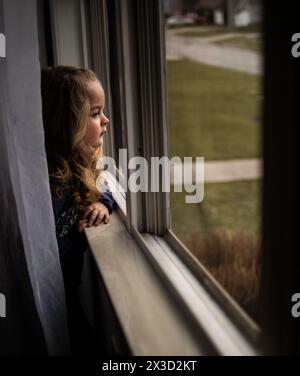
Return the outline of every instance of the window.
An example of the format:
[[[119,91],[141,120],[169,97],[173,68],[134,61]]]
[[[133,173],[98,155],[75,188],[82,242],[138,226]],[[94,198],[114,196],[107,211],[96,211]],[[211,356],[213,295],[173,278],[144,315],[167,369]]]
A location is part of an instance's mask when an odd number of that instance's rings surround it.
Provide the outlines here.
[[[207,314],[212,321],[211,325],[219,328],[220,320],[226,322],[225,327],[230,327],[230,347],[225,345],[219,353],[230,353],[236,353],[253,354],[253,351],[243,336],[248,333],[252,339],[256,338],[258,330],[256,325],[241,310],[231,298],[222,291],[203,267],[201,262],[169,231],[171,227],[170,214],[172,209],[169,192],[159,191],[153,191],[134,193],[129,191],[127,199],[129,205],[131,226],[130,231],[149,258],[165,282],[165,288],[169,288],[175,293],[177,306],[185,306],[187,310],[186,320],[190,325],[197,316],[198,329],[206,327],[203,321]],[[167,117],[168,96],[166,91],[165,52],[163,1],[126,1],[120,3],[122,18],[122,31],[124,46],[124,75],[126,98],[126,108],[127,116],[126,127],[129,155],[135,156],[142,155],[150,165],[153,157],[161,158],[169,156],[169,137]],[[218,335],[211,339],[214,346],[223,342],[221,337],[228,334],[218,331]],[[212,297],[218,301],[212,305],[206,304]],[[238,335],[240,347],[233,343]],[[162,171],[160,171],[160,183],[162,180]],[[237,331],[243,329],[242,334]]]
[[[235,2],[232,8],[226,8],[226,2],[203,2],[173,1],[164,1],[167,85],[169,140],[169,157],[179,156],[180,158],[201,156],[205,158],[205,175],[204,198],[201,202],[189,204],[185,200],[186,192],[172,192],[170,205],[172,218],[171,229],[234,299],[255,319],[259,286],[260,267],[262,172],[261,166],[262,102],[262,52],[261,25],[262,17],[260,1]],[[200,180],[195,183],[202,184]]]

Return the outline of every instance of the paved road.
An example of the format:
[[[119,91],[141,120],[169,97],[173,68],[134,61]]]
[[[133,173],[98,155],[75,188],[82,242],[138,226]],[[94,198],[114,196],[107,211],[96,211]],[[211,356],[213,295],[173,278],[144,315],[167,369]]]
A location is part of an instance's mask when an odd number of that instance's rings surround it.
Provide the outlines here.
[[[192,37],[178,36],[173,33],[167,33],[166,40],[167,59],[187,58],[197,62],[219,67],[240,71],[252,74],[262,74],[262,60],[260,55],[255,52],[217,45],[212,43],[213,41],[226,39],[241,34],[229,34],[207,37]],[[249,39],[254,35],[248,35]]]

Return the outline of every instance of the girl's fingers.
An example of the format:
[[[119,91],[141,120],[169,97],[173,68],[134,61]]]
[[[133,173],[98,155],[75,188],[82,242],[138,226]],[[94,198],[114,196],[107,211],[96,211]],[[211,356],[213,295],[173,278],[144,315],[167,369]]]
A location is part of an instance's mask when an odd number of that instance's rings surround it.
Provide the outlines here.
[[[89,224],[87,225],[91,226],[94,222],[97,217],[98,217],[99,213],[96,209],[93,209],[93,210],[90,215],[89,220]]]
[[[94,226],[96,226],[100,225],[101,222],[104,222],[106,225],[109,221],[109,213],[105,212],[99,212],[99,214],[95,222],[94,221]]]
[[[102,223],[102,218],[100,214],[100,212],[94,224],[96,226],[100,225],[101,221]]]
[[[99,211],[99,208],[91,205],[92,206],[87,207],[81,219],[83,222],[83,220],[87,221],[85,227],[87,226],[89,227],[93,225],[94,226],[98,226],[103,220],[104,224],[109,222],[109,214],[107,210],[103,210],[103,208],[102,207]]]
[[[107,212],[105,212],[103,217],[103,221],[106,225],[109,221],[109,213]]]
[[[100,212],[99,210],[97,218],[94,223],[95,226],[97,226],[102,222],[104,214],[101,210]]]
[[[99,215],[100,223],[104,220],[105,212],[101,211],[103,212],[99,212]]]
[[[93,207],[89,206],[85,211],[82,217],[82,219],[86,219],[88,216],[94,209]]]

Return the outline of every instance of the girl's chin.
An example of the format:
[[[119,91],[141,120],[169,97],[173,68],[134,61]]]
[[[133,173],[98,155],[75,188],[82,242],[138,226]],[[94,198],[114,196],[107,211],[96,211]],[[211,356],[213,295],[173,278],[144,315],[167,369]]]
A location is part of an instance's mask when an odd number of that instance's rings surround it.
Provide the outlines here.
[[[98,142],[94,144],[90,144],[90,146],[96,149],[102,147],[103,145],[103,141],[98,141]]]
[[[103,137],[104,136],[100,137],[92,143],[90,139],[88,143],[86,139],[85,141],[88,146],[96,149],[103,146]]]
[[[103,146],[103,137],[99,137],[99,138],[95,143],[93,146],[93,147],[98,148]]]

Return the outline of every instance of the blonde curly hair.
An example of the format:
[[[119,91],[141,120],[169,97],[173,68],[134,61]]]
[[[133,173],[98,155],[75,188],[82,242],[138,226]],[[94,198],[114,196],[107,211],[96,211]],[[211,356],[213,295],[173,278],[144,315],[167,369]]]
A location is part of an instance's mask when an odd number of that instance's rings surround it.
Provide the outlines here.
[[[41,79],[43,119],[45,138],[45,143],[50,181],[51,190],[54,190],[57,196],[61,197],[61,186],[68,186],[71,190],[72,200],[74,205],[82,208],[94,202],[99,198],[100,194],[96,186],[96,181],[101,171],[97,167],[97,162],[102,154],[102,147],[95,148],[88,145],[84,140],[91,106],[89,101],[87,88],[90,81],[96,81],[100,83],[94,72],[88,69],[69,66],[57,66],[43,69]]]

